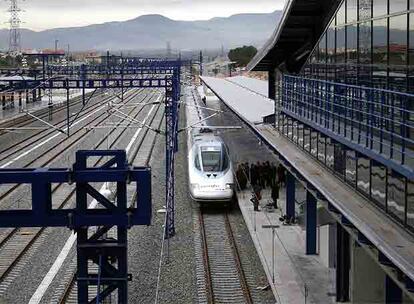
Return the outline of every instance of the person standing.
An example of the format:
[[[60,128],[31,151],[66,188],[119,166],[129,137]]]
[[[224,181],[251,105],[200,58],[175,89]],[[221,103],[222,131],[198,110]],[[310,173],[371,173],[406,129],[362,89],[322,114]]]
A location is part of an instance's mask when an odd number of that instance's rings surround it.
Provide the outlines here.
[[[260,200],[262,199],[261,194],[261,190],[262,190],[260,186],[259,185],[255,185],[253,188],[252,198],[250,199],[252,202],[254,206],[254,211],[259,212],[260,210],[259,211]]]
[[[278,204],[277,202],[279,198],[279,185],[276,183],[275,182],[272,186],[271,191],[271,196],[273,203],[273,207],[276,209],[278,209]]]
[[[263,167],[261,162],[257,161],[256,165],[257,179],[257,184],[263,189],[267,188],[265,187],[267,186],[263,187]]]
[[[241,190],[245,190],[246,188],[247,183],[247,179],[245,171],[244,164],[240,164],[238,170],[238,175],[239,173],[238,179]]]
[[[244,165],[243,170],[244,168],[244,173],[246,177],[247,180],[251,180],[250,173],[250,166],[248,162],[245,162]]]
[[[256,172],[257,170],[255,165],[253,164],[251,164],[250,171],[251,182],[252,186],[255,186],[257,183],[257,176]]]
[[[278,176],[278,181],[280,186],[285,186],[286,182],[286,172],[285,168],[281,165],[279,165],[277,174]]]
[[[261,184],[263,189],[265,189],[267,185],[267,169],[266,162],[263,162],[261,166],[262,167],[261,182],[262,180]]]
[[[239,164],[237,167],[236,173],[237,185],[238,191],[239,191],[243,190],[242,183],[243,174],[241,165]]]
[[[272,171],[271,166],[269,161],[266,161],[265,166],[265,178],[266,186],[270,188],[271,190],[272,184]]]
[[[275,185],[277,182],[277,168],[276,166],[272,161],[271,166],[271,181],[272,185]]]

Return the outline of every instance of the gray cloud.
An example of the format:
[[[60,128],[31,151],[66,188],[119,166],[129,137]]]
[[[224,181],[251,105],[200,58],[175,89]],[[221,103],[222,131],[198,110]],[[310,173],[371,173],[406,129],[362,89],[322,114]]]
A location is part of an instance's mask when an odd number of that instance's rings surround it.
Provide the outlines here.
[[[207,19],[218,16],[228,16],[234,14],[252,12],[252,13],[269,12],[283,8],[285,0],[174,0],[88,0],[26,0],[19,5],[26,11],[21,15],[24,22],[23,27],[29,28],[37,30],[58,27],[81,26],[89,24],[100,23],[111,21],[120,21],[134,18],[144,14],[161,14],[173,19],[180,20],[192,20]],[[7,7],[7,2],[1,0],[0,5],[0,10],[6,11]],[[7,14],[0,14],[0,24],[7,19]]]

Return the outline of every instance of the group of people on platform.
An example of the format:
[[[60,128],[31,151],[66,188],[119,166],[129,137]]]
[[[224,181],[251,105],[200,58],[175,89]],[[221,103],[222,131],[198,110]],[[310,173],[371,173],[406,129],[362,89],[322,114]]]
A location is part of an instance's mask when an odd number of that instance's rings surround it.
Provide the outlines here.
[[[268,161],[262,162],[258,161],[255,163],[250,164],[247,162],[239,164],[236,171],[236,176],[238,183],[238,190],[241,191],[246,189],[250,184],[253,189],[253,196],[251,200],[254,206],[254,211],[259,211],[259,205],[261,198],[261,191],[267,188],[271,190],[272,206],[276,209],[278,208],[277,201],[279,197],[279,193],[280,187],[285,186],[286,182],[286,169],[281,165],[277,165]]]

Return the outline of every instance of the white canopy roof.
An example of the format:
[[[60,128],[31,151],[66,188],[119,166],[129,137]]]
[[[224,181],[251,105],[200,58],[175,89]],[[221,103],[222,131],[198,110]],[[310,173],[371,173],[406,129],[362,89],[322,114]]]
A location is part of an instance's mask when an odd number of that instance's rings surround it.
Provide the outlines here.
[[[260,80],[250,79],[246,77],[233,79],[222,79],[210,77],[201,77],[206,86],[212,90],[222,101],[234,111],[247,120],[253,123],[258,123],[263,122],[263,117],[270,115],[274,113],[274,101],[265,97],[263,93],[263,89]]]

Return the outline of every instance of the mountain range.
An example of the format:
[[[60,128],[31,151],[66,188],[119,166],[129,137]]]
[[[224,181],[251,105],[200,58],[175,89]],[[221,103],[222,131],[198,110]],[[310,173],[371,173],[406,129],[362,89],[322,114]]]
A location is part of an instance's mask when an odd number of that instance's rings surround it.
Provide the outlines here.
[[[59,46],[70,44],[71,50],[79,51],[86,50],[110,50],[114,51],[121,50],[150,50],[165,49],[169,41],[172,49],[188,50],[229,48],[249,44],[260,46],[268,39],[281,18],[282,11],[276,11],[268,14],[240,14],[227,17],[219,17],[203,21],[183,21],[173,20],[161,15],[144,15],[131,20],[119,22],[110,22],[79,27],[50,29],[38,32],[26,29],[21,30],[23,48],[33,48],[37,49],[54,48],[54,41],[59,39]],[[8,45],[9,30],[3,29],[0,33],[0,49],[6,49]]]

